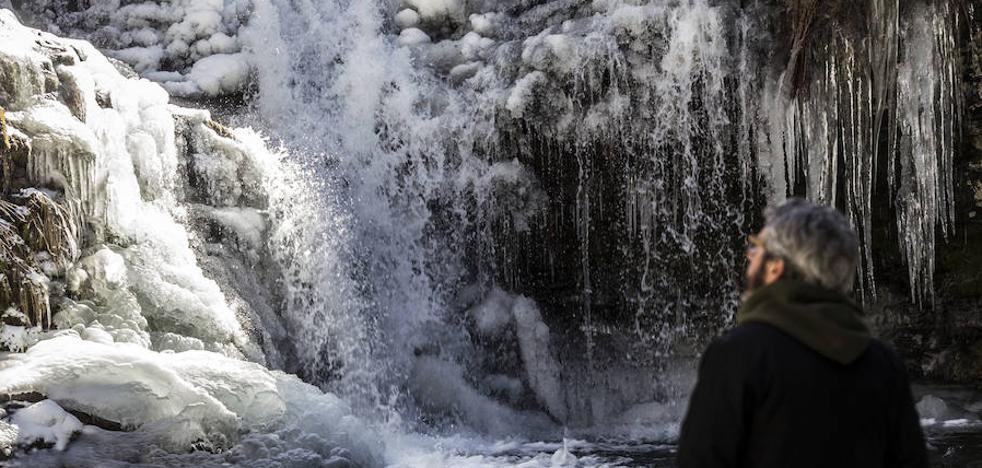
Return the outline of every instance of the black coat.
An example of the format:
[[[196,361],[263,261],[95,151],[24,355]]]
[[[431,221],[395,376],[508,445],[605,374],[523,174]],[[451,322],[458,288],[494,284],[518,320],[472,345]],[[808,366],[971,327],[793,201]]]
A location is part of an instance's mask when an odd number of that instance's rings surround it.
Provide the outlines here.
[[[894,352],[877,340],[872,340],[859,357],[845,365],[820,354],[774,326],[765,323],[749,322],[738,326],[712,343],[703,355],[698,378],[681,431],[677,460],[679,468],[915,468],[926,468],[928,464],[924,440],[904,367]]]

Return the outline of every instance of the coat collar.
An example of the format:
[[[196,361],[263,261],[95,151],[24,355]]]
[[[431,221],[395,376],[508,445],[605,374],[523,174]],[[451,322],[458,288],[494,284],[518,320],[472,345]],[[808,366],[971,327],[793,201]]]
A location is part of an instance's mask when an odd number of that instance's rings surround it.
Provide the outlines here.
[[[796,280],[783,279],[754,290],[741,306],[736,317],[737,324],[756,322],[769,324],[790,335],[806,346],[824,356],[843,364],[848,364],[861,356],[870,342],[870,331],[862,319],[862,310],[858,305],[843,294],[815,285]]]

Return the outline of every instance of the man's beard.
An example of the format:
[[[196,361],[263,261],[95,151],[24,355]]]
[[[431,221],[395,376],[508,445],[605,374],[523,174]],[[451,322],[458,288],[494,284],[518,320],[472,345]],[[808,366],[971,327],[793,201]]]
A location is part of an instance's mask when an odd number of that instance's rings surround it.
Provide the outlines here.
[[[752,292],[759,287],[764,286],[764,276],[766,260],[762,260],[759,265],[755,270],[748,272],[745,278],[745,287],[741,299],[746,300]]]

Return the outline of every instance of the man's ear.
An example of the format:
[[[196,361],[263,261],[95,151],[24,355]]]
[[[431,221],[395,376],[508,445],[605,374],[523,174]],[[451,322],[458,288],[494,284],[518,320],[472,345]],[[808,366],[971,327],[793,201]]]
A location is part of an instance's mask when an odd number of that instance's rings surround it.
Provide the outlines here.
[[[764,266],[765,270],[764,275],[764,280],[765,284],[769,284],[775,282],[783,276],[786,267],[784,259],[780,258],[774,258],[767,261]]]

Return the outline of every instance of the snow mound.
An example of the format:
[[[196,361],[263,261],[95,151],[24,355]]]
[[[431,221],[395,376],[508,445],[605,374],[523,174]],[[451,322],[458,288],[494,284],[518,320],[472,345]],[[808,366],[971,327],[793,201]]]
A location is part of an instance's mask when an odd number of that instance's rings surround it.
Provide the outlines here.
[[[34,427],[50,427],[59,434],[57,444],[63,448],[69,433],[82,429],[80,423],[70,415],[55,417],[64,412],[55,402],[67,408],[120,424],[123,428],[138,430],[153,437],[157,445],[171,451],[185,450],[204,441],[215,448],[230,448],[246,433],[269,433],[289,427],[327,435],[347,426],[355,437],[371,437],[371,433],[350,416],[348,406],[332,395],[323,393],[291,376],[248,362],[205,351],[190,351],[178,353],[158,353],[131,345],[114,345],[82,340],[77,336],[67,335],[39,342],[24,354],[15,354],[0,362],[0,394],[40,393],[50,398],[37,410],[16,412],[13,423],[21,429],[21,440],[42,433]],[[333,445],[350,444],[345,431],[334,435]],[[50,433],[43,433],[45,440],[52,440]],[[366,448],[364,454],[371,456],[371,450]],[[21,420],[34,425],[22,425]]]
[[[194,64],[190,71],[189,77],[204,94],[215,96],[236,93],[245,88],[250,72],[250,67],[244,54],[215,54],[201,59]]]
[[[18,427],[0,418],[0,456],[10,456],[14,446],[17,442],[18,438]],[[0,410],[0,417],[5,416],[4,410]]]

